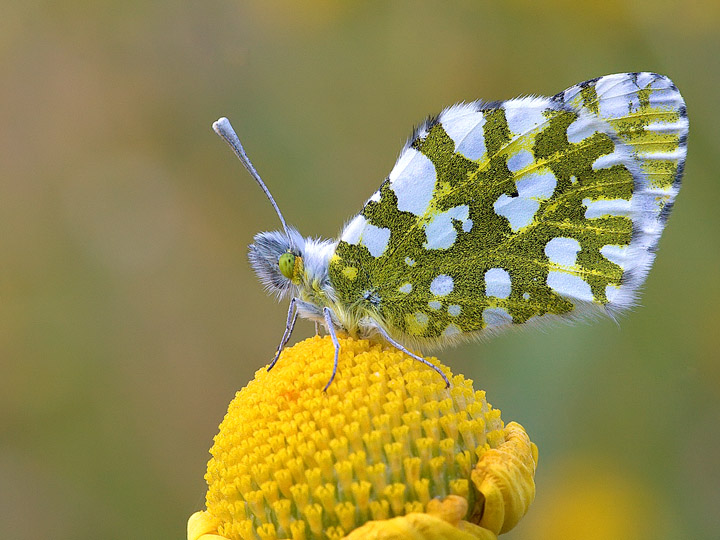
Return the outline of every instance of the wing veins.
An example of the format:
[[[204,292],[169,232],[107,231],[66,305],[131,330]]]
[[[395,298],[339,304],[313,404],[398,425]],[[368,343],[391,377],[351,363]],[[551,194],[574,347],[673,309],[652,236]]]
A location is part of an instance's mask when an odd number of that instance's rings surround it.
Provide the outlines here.
[[[486,171],[491,160],[514,146],[522,146],[521,138],[535,132],[540,133],[550,121],[549,119],[533,129],[528,131],[523,135],[516,137],[500,148],[491,156],[487,156],[483,161],[484,167],[479,165],[474,171],[447,192],[443,197],[449,197],[473,182],[477,182],[477,178],[482,171]],[[552,163],[558,156],[557,152],[549,158],[534,161],[531,165],[521,170],[523,174],[515,174],[510,178],[497,182],[497,187],[503,187],[511,182],[515,182],[517,178],[540,168],[546,168],[548,163]],[[408,228],[392,249],[382,256],[386,260],[390,260],[397,250],[403,247],[410,234],[422,223],[426,223],[431,216],[419,216],[415,223]],[[589,140],[593,136],[589,136],[577,143],[571,143],[571,148],[565,151],[563,155],[572,155],[582,151],[592,144]],[[598,117],[599,121],[609,125],[606,121]],[[464,156],[453,151],[453,156]],[[569,194],[562,194],[563,197]]]

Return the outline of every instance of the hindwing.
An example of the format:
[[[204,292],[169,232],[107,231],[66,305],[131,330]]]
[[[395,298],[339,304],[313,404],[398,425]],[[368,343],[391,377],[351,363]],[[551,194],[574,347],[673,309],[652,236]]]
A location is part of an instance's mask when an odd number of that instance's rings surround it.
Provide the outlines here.
[[[576,85],[552,98],[528,97],[496,103],[476,102],[452,106],[420,127],[409,141],[387,179],[343,231],[329,267],[329,277],[339,303],[382,326],[394,337],[414,344],[438,344],[540,319],[566,318],[594,311],[618,312],[630,306],[653,260],[654,250],[679,187],[686,150],[687,120],[682,97],[669,79],[652,73],[611,75]]]

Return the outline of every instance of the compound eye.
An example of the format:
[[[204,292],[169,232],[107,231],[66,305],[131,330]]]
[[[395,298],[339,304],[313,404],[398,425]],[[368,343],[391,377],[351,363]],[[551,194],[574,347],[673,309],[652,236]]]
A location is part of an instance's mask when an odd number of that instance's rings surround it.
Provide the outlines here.
[[[279,268],[282,275],[289,279],[293,278],[295,263],[295,255],[289,252],[287,252],[282,254],[279,258],[278,263]]]

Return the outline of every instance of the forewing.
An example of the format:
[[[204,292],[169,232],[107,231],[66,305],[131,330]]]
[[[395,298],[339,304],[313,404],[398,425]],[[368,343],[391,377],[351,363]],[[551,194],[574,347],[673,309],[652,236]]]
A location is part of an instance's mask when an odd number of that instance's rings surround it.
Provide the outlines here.
[[[420,344],[435,344],[537,319],[565,318],[593,311],[619,311],[630,306],[651,264],[655,248],[677,190],[684,160],[687,121],[681,96],[667,78],[650,74],[621,74],[582,83],[552,98],[521,98],[493,104],[475,103],[455,105],[421,127],[404,149],[387,180],[346,227],[330,265],[330,279],[341,304],[373,318],[397,338]]]

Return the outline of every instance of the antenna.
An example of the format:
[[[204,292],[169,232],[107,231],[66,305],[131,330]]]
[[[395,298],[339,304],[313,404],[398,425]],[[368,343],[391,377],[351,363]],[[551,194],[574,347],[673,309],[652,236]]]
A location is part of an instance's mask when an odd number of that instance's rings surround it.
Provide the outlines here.
[[[290,238],[286,222],[270,192],[247,156],[241,143],[237,135],[229,121],[226,117],[222,117],[212,124],[212,128],[220,137],[224,139],[247,170],[256,181],[267,197],[276,211],[287,237]]]

